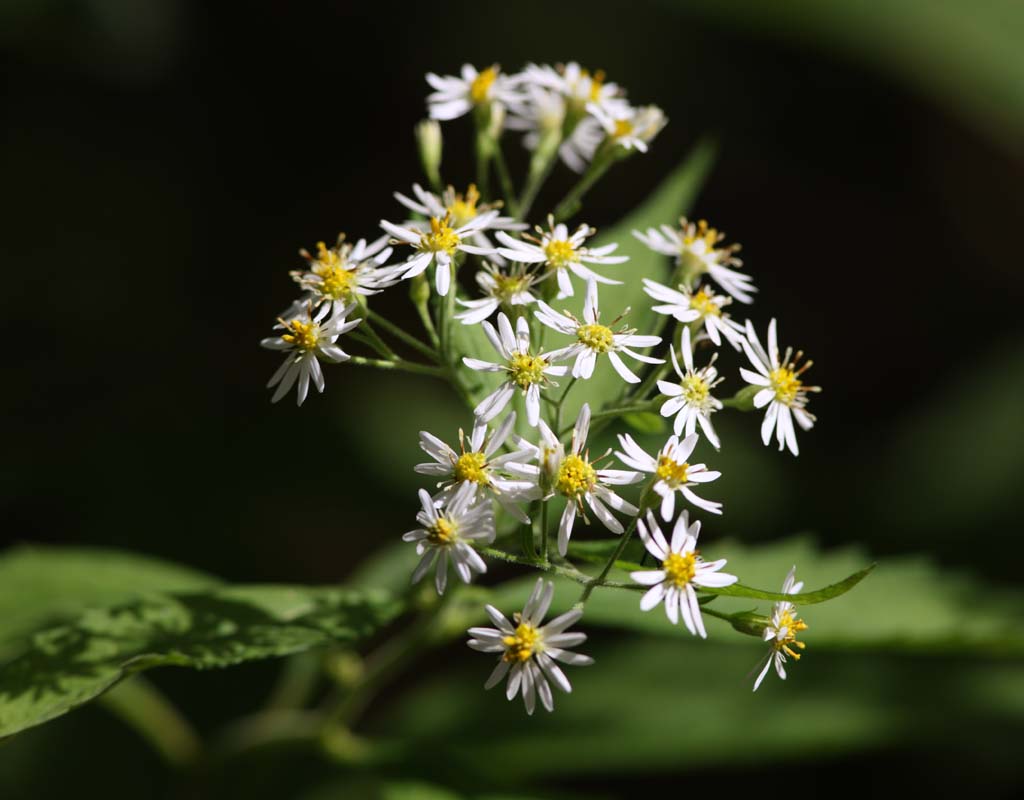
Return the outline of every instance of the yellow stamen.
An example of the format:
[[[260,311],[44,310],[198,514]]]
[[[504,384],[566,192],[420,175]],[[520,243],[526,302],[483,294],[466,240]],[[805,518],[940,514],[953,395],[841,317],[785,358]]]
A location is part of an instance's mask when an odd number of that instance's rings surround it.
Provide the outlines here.
[[[616,139],[622,138],[632,133],[634,128],[631,122],[623,119],[620,119],[615,121],[613,130],[611,136]]]
[[[592,490],[596,482],[596,471],[590,463],[580,456],[575,454],[570,454],[564,458],[559,468],[555,483],[555,487],[558,492],[570,498],[575,498]]]
[[[485,69],[476,76],[471,83],[470,88],[470,94],[471,98],[475,104],[480,104],[487,101],[489,90],[496,80],[498,76],[498,69],[493,66]]]
[[[606,75],[603,70],[596,70],[591,77],[590,93],[589,96],[590,101],[595,102],[599,100]],[[581,74],[585,76],[589,74],[584,69]]]
[[[478,484],[485,485],[489,483],[486,467],[487,461],[483,452],[470,452],[461,454],[454,464],[453,471],[455,478],[460,481],[470,481]]]
[[[544,251],[549,265],[554,268],[560,268],[565,266],[569,263],[577,261],[578,257],[572,243],[566,240],[550,240],[544,247]]]
[[[451,203],[447,206],[447,210],[451,216],[456,228],[468,223],[478,215],[477,203],[481,197],[475,184],[470,184],[465,194],[456,193]]]
[[[683,242],[686,247],[690,247],[699,241],[703,241],[708,252],[712,251],[716,243],[722,238],[720,233],[716,229],[709,226],[706,220],[699,220],[695,226],[689,224],[684,233]]]
[[[428,539],[431,543],[442,545],[449,544],[456,539],[456,530],[454,524],[441,516],[428,530]]]
[[[771,383],[771,388],[775,391],[776,399],[785,405],[792,405],[800,392],[803,384],[795,371],[785,366],[771,371],[769,376]]]
[[[460,242],[460,238],[453,230],[451,226],[451,214],[447,212],[443,219],[432,217],[430,221],[431,229],[429,233],[422,234],[420,248],[434,252],[445,251],[450,255],[454,254]]]
[[[682,554],[678,553],[670,553],[664,560],[662,566],[667,575],[667,579],[672,581],[676,586],[681,588],[690,582],[696,574],[696,552],[687,552]]]
[[[509,303],[515,295],[528,289],[530,284],[530,280],[525,274],[514,274],[508,275],[501,273],[494,273],[492,276],[495,282],[495,286],[492,292],[495,297],[505,303]]]
[[[606,353],[612,349],[614,341],[614,335],[611,329],[605,326],[594,324],[580,326],[577,330],[577,335],[578,341],[587,347],[599,353]]]
[[[805,643],[796,639],[798,633],[808,628],[807,624],[796,616],[792,608],[782,613],[776,626],[776,630],[786,629],[786,633],[781,639],[777,637],[772,643],[774,648],[782,651],[796,660],[800,659],[800,654],[794,651],[789,645],[793,645],[802,650],[806,647]]]
[[[343,268],[339,266],[331,266],[317,271],[323,280],[318,289],[321,294],[334,300],[349,300],[354,292],[356,276],[356,271]]]
[[[710,387],[707,381],[698,375],[694,374],[685,376],[680,382],[682,390],[682,395],[688,404],[695,406],[702,406],[706,404],[710,394]]]
[[[541,383],[545,380],[544,371],[548,366],[548,362],[542,357],[517,353],[513,355],[509,362],[510,376],[512,381],[520,388],[526,390],[530,385]]]
[[[695,294],[691,296],[690,303],[691,308],[699,311],[702,317],[711,316],[721,317],[722,312],[720,306],[714,302],[712,296],[706,290],[702,288]]]
[[[656,476],[667,484],[671,488],[675,488],[688,482],[688,470],[689,466],[688,462],[679,463],[665,455],[659,455],[656,471]]]
[[[518,625],[513,634],[503,637],[502,643],[507,647],[502,659],[507,662],[524,662],[530,659],[534,654],[542,649],[541,636],[539,630],[528,622],[522,621]]]
[[[315,349],[319,338],[319,325],[313,321],[304,321],[297,318],[284,323],[288,331],[280,337],[300,350],[309,351]]]

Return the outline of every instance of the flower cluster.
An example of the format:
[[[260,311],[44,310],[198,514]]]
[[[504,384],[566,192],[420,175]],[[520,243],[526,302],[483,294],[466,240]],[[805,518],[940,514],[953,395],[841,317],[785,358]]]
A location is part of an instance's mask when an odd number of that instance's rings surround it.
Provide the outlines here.
[[[587,637],[567,629],[580,620],[592,590],[610,586],[609,572],[626,569],[614,588],[642,588],[641,612],[663,605],[668,621],[706,639],[705,615],[716,616],[772,644],[756,689],[772,663],[782,679],[786,657],[799,658],[797,635],[804,628],[791,601],[782,601],[753,629],[704,605],[715,593],[743,591],[721,558],[706,562],[696,546],[702,523],[690,514],[722,515],[723,503],[704,496],[721,473],[699,460],[723,446],[712,418],[726,409],[765,410],[760,436],[797,456],[796,426],[807,432],[816,420],[807,408],[810,394],[820,390],[803,382],[811,362],[790,348],[780,351],[775,319],[768,324],[765,350],[751,321],[733,319],[729,311],[751,305],[757,288],[724,235],[701,219],[634,231],[635,238],[666,260],[663,282],[642,278],[650,306],[635,311],[617,306],[611,287],[632,280],[628,258],[584,221],[569,225],[585,192],[615,163],[645,152],[666,121],[656,106],[631,106],[622,87],[570,62],[559,66],[529,64],[516,74],[465,65],[458,76],[427,75],[429,120],[416,129],[428,185],[393,194],[402,216],[381,220],[382,237],[299,252],[306,264],[291,274],[303,293],[278,320],[279,334],[262,343],[287,355],[271,382],[275,402],[297,385],[297,402],[305,401],[310,381],[323,392],[321,361],[404,371],[448,381],[467,404],[468,435],[460,428],[456,446],[425,430],[418,441],[429,460],[414,467],[434,485],[419,490],[418,526],[403,536],[420,557],[411,577],[417,583],[432,570],[437,594],[447,591],[450,570],[465,584],[483,576],[494,559],[556,574],[583,587],[577,605],[544,625],[543,620],[556,598],[555,583],[539,579],[523,610],[510,620],[492,605],[485,608],[495,628],[470,628],[470,648],[499,655],[487,688],[507,679],[507,698],[522,696],[527,712],[554,708],[552,686],[568,693],[572,686],[558,664],[589,665],[591,658],[570,651]],[[441,181],[442,136],[439,123],[470,115],[475,123],[477,180],[461,191]],[[528,226],[531,205],[559,161],[584,175],[540,225]],[[404,283],[424,330],[416,335],[373,310],[374,295]],[[606,561],[598,575],[589,574],[572,533],[594,521],[615,536],[601,552]],[[619,449],[590,449],[609,424],[640,415],[666,431],[659,440],[618,433]],[[504,161],[501,138],[508,131],[520,131],[532,157],[519,192]],[[726,398],[719,359],[741,353],[750,363],[733,369],[746,385]],[[574,401],[572,391],[599,376],[613,377],[615,388]],[[352,356],[337,343],[344,333],[369,352]],[[624,561],[635,531],[640,536],[635,555],[654,564]],[[464,268],[473,267],[477,292],[466,292]],[[792,596],[802,589],[790,572],[782,592]]]

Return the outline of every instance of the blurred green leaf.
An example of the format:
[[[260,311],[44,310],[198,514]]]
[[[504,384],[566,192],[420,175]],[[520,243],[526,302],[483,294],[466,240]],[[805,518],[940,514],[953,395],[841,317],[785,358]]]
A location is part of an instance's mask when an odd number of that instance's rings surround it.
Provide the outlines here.
[[[218,578],[190,568],[141,555],[105,548],[62,548],[34,545],[15,547],[4,552],[0,559],[0,659],[10,655],[16,639],[44,625],[79,615],[85,607],[110,605],[142,594],[157,592],[186,592],[206,589],[221,583]]]
[[[329,643],[353,642],[370,635],[396,616],[400,606],[389,594],[329,588],[273,586],[239,586],[198,593],[149,596],[87,611],[72,621],[38,631],[31,638],[30,650],[0,665],[0,738],[54,718],[100,695],[128,675],[152,667],[171,665],[202,669],[228,666],[252,660],[286,655]]]
[[[662,434],[667,430],[667,421],[661,416],[653,412],[631,412],[623,415],[621,418],[624,423],[638,433],[647,435]]]

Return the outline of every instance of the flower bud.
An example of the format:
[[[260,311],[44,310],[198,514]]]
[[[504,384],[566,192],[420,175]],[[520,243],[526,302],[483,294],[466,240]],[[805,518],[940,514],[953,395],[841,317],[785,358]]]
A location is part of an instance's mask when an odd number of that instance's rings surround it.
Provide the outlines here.
[[[415,307],[419,307],[426,306],[429,300],[431,292],[425,273],[421,273],[410,280],[409,295],[411,301]]]
[[[420,122],[414,130],[422,166],[425,174],[433,185],[441,185],[440,168],[442,159],[443,139],[440,125],[438,121],[431,119],[427,119]]]

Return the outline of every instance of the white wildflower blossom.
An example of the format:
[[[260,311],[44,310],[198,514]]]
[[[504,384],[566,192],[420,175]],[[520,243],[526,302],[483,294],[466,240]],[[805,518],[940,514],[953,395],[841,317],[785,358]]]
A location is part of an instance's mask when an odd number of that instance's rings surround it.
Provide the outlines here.
[[[394,243],[411,245],[415,251],[404,264],[394,266],[403,279],[411,278],[424,272],[432,263],[436,263],[435,280],[438,294],[444,297],[448,293],[452,279],[452,264],[455,254],[460,251],[480,255],[489,256],[495,252],[493,248],[467,244],[465,240],[471,240],[475,233],[486,228],[489,223],[499,215],[496,209],[475,216],[462,226],[452,227],[452,216],[449,211],[442,217],[432,216],[429,221],[429,229],[413,225],[401,226],[384,220],[380,222],[381,227],[394,238]]]
[[[495,363],[467,357],[462,358],[465,365],[474,370],[489,372],[505,372],[508,378],[495,390],[476,406],[474,413],[483,423],[492,420],[505,408],[517,388],[524,393],[528,421],[531,427],[536,427],[540,418],[540,392],[553,384],[549,376],[562,377],[568,370],[567,366],[553,364],[550,355],[543,353],[532,354],[531,349],[529,325],[524,317],[518,317],[515,332],[506,314],[498,313],[498,330],[486,320],[480,324],[494,348],[502,358],[503,363]]]
[[[593,72],[583,68],[576,62],[556,66],[528,64],[523,71],[523,79],[526,83],[546,89],[556,93],[579,115],[588,110],[589,105],[610,113],[629,106],[624,97],[625,93],[616,83],[605,81],[605,74],[601,69]]]
[[[611,255],[618,246],[614,243],[590,249],[583,244],[597,230],[583,223],[570,235],[567,226],[562,223],[555,224],[553,217],[548,216],[549,230],[536,226],[537,237],[524,234],[522,239],[516,239],[503,232],[497,233],[497,239],[506,246],[497,248],[500,254],[515,262],[545,265],[545,278],[554,275],[559,288],[557,298],[562,299],[573,295],[574,291],[569,275],[570,271],[582,280],[592,280],[606,284],[618,284],[622,282],[606,278],[594,272],[585,264],[616,264],[626,262],[629,257]]]
[[[588,379],[593,375],[598,356],[606,355],[619,376],[628,383],[639,383],[640,379],[623,362],[620,353],[624,353],[644,363],[661,364],[663,360],[634,352],[630,347],[650,348],[660,343],[660,336],[637,335],[633,329],[623,329],[618,332],[600,323],[597,282],[588,279],[582,321],[569,312],[559,313],[542,301],[538,301],[538,309],[534,314],[540,322],[558,332],[574,337],[576,342],[549,355],[556,360],[575,359],[572,369],[572,377]]]
[[[708,470],[704,463],[689,464],[688,460],[699,439],[699,435],[694,433],[681,440],[675,434],[669,438],[656,456],[652,456],[642,449],[629,434],[617,436],[623,451],[617,451],[616,455],[625,465],[654,476],[653,491],[662,498],[661,507],[662,518],[667,521],[672,518],[675,508],[675,495],[677,491],[688,501],[695,506],[711,513],[722,514],[722,503],[702,499],[691,490],[690,485],[712,482],[720,477],[720,471]]]
[[[674,348],[670,347],[671,362],[680,381],[674,382],[659,380],[657,385],[660,392],[668,397],[659,411],[664,418],[675,415],[674,431],[677,436],[694,434],[698,421],[706,438],[716,449],[720,449],[720,442],[711,422],[711,414],[722,408],[722,403],[710,393],[722,381],[714,364],[718,353],[712,354],[709,364],[695,370],[689,327],[684,325],[681,336],[681,351],[685,370],[681,369]]]
[[[265,348],[286,352],[286,358],[267,384],[267,388],[278,386],[270,401],[277,402],[297,383],[297,405],[301,406],[307,396],[310,379],[319,392],[323,392],[325,381],[318,359],[322,358],[330,362],[340,362],[351,358],[336,343],[339,337],[357,326],[362,319],[346,321],[346,317],[356,309],[356,303],[351,304],[342,309],[335,309],[333,303],[324,303],[314,315],[312,306],[308,303],[304,309],[293,306],[293,313],[280,318],[274,328],[283,331],[280,335],[263,339],[260,344]]]
[[[725,291],[741,302],[750,304],[753,300],[752,293],[757,292],[750,277],[734,268],[742,266],[742,261],[734,254],[740,249],[739,245],[720,246],[725,236],[702,220],[695,223],[689,222],[685,217],[680,220],[680,228],[663,225],[658,228],[649,228],[646,232],[634,231],[634,236],[655,252],[674,257],[690,280],[706,273]]]
[[[565,556],[577,514],[587,522],[584,501],[604,526],[613,533],[621,534],[625,531],[622,523],[612,514],[610,508],[630,516],[638,514],[638,508],[622,498],[608,486],[632,484],[642,480],[640,472],[596,467],[596,463],[609,454],[592,461],[586,443],[591,417],[590,406],[584,402],[573,429],[570,448],[567,454],[558,436],[542,421],[540,425],[541,441],[534,451],[543,472],[543,480],[551,497],[555,494],[565,497],[567,502],[560,520],[558,535],[558,552]]]
[[[597,104],[588,104],[587,109],[600,124],[609,142],[628,150],[634,150],[644,153],[648,151],[648,145],[664,127],[667,121],[662,110],[658,106],[627,107],[607,109]]]
[[[389,237],[383,236],[368,245],[365,239],[358,240],[355,245],[345,241],[345,236],[341,233],[334,248],[327,248],[324,242],[318,242],[316,256],[303,249],[299,253],[307,262],[306,269],[289,273],[292,277],[308,294],[306,298],[316,305],[327,303],[332,305],[332,310],[339,310],[356,300],[356,296],[373,295],[401,279],[394,269],[381,267],[392,254],[392,248],[386,246]]]
[[[741,343],[745,335],[745,327],[731,319],[729,314],[723,311],[724,307],[732,303],[732,298],[727,295],[717,293],[707,285],[702,286],[696,291],[692,291],[687,285],[682,285],[676,290],[648,279],[643,278],[644,290],[650,297],[662,303],[651,307],[654,312],[671,316],[680,322],[689,323],[701,319],[706,336],[717,346],[721,346],[723,336],[737,351],[741,348]]]
[[[411,582],[418,583],[435,563],[435,587],[439,595],[446,589],[449,560],[460,580],[470,584],[474,574],[486,573],[486,564],[471,543],[479,541],[487,545],[495,539],[495,524],[491,502],[484,500],[474,503],[475,493],[471,485],[463,485],[442,508],[438,508],[428,492],[420,488],[419,497],[422,508],[416,518],[421,527],[403,534],[403,541],[416,543],[416,553],[422,557],[412,575]]]
[[[513,265],[503,269],[484,260],[482,269],[476,273],[475,279],[484,296],[473,300],[465,300],[459,298],[455,301],[465,309],[454,316],[464,324],[475,325],[490,317],[502,307],[509,309],[516,306],[524,306],[537,302],[537,297],[533,289],[539,279],[536,272],[521,264]]]
[[[556,662],[577,666],[585,666],[594,663],[590,657],[568,650],[585,642],[587,636],[580,632],[568,632],[568,628],[578,621],[584,613],[579,609],[571,610],[542,625],[543,620],[553,600],[554,585],[539,578],[521,613],[515,614],[511,623],[496,607],[488,605],[485,610],[496,628],[476,627],[468,629],[470,648],[482,652],[500,654],[498,664],[484,685],[486,689],[491,689],[507,677],[506,697],[511,700],[521,693],[528,715],[534,712],[538,696],[543,707],[550,712],[554,707],[551,683],[564,692],[571,693],[571,684]]]
[[[420,431],[419,446],[433,461],[415,465],[415,471],[420,474],[440,478],[438,485],[441,491],[435,499],[445,502],[462,489],[468,489],[473,500],[479,492],[486,492],[495,498],[505,510],[522,522],[529,523],[529,518],[517,504],[539,498],[538,477],[539,469],[527,463],[535,456],[530,448],[500,452],[514,427],[516,414],[512,411],[490,436],[486,422],[477,421],[468,440],[460,428],[458,451],[427,431]]]
[[[770,623],[764,628],[763,637],[764,641],[769,642],[771,648],[763,666],[755,681],[753,690],[757,691],[772,665],[781,680],[785,680],[787,676],[785,666],[787,655],[798,661],[801,656],[791,646],[803,651],[805,643],[795,638],[809,626],[797,616],[795,605],[787,600],[774,603]],[[803,583],[795,580],[795,565],[787,575],[781,590],[782,594],[799,594],[803,588]]]
[[[667,616],[672,624],[677,624],[680,615],[691,634],[707,638],[695,587],[725,587],[737,582],[738,577],[720,571],[727,563],[725,559],[705,562],[696,548],[701,525],[700,521],[689,522],[688,512],[684,510],[676,521],[670,542],[666,540],[653,514],[648,510],[646,521],[638,519],[638,530],[647,551],[662,563],[659,569],[631,572],[631,578],[638,583],[652,587],[641,598],[640,607],[645,613],[663,602]]]
[[[452,120],[467,114],[475,107],[497,102],[506,107],[517,109],[523,100],[519,87],[521,76],[503,74],[496,64],[479,71],[471,65],[463,64],[459,76],[442,76],[432,73],[426,74],[426,80],[434,90],[427,98],[428,111],[431,118],[441,120]]]
[[[751,385],[762,387],[754,396],[753,401],[756,408],[768,407],[761,428],[763,444],[768,445],[774,430],[780,450],[787,447],[794,456],[799,454],[793,419],[805,431],[811,429],[816,419],[806,408],[809,392],[820,392],[820,387],[806,385],[801,378],[804,372],[812,366],[813,362],[809,360],[801,364],[803,351],[794,352],[788,347],[781,359],[778,345],[776,320],[772,318],[768,330],[768,352],[764,350],[751,323],[747,322],[747,336],[743,341],[743,349],[756,371],[740,368],[741,376]]]

